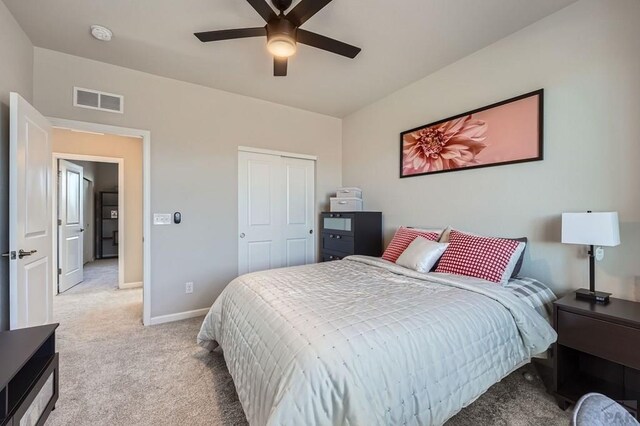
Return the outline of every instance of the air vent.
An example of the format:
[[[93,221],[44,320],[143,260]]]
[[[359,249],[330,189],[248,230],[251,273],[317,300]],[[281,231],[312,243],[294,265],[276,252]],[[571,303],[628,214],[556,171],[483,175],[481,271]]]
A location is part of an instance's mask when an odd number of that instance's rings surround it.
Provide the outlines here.
[[[118,113],[123,113],[124,96],[82,88],[74,87],[74,106],[84,108],[102,111]]]

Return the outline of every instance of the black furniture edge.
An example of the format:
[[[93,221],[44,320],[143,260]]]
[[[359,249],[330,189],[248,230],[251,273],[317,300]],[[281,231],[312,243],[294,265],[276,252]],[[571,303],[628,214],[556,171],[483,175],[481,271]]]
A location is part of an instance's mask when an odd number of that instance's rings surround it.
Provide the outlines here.
[[[38,414],[37,425],[43,425],[57,402],[59,391],[59,376],[58,372],[59,356],[55,351],[55,331],[59,324],[50,324],[43,326],[0,332],[0,425],[17,425],[29,409],[34,400],[39,396],[47,383],[51,383],[51,396]]]
[[[566,409],[583,395],[590,392],[599,392],[615,400],[637,417],[640,400],[640,303],[626,300],[611,298],[609,304],[603,305],[574,298],[575,294],[571,293],[555,302],[553,315],[554,327],[558,334],[558,339],[554,346],[553,369],[553,393],[561,409]]]

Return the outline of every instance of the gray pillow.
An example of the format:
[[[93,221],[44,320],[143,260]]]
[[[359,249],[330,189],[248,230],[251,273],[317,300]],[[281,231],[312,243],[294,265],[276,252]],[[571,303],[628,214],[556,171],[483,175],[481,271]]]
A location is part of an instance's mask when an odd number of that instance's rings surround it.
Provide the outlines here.
[[[509,238],[516,241],[525,243],[525,246],[516,264],[512,273],[511,278],[515,278],[518,274],[522,266],[524,260],[524,256],[528,242],[528,238],[526,237],[523,237],[519,238]]]

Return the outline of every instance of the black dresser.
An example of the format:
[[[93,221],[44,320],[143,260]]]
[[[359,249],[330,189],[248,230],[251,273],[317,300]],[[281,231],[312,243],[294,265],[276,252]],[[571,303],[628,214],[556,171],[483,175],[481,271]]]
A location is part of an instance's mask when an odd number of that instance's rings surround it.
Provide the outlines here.
[[[55,330],[59,324],[52,324],[43,326],[0,332],[0,426],[39,426],[45,423],[58,398],[58,355],[55,351]]]
[[[321,214],[321,261],[339,260],[350,255],[365,255],[378,257],[382,255],[382,212],[365,212],[326,212]]]

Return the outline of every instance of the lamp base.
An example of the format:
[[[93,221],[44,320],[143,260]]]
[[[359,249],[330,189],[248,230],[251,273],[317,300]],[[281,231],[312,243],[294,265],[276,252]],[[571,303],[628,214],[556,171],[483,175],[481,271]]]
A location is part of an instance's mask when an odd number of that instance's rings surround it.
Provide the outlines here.
[[[576,299],[588,301],[600,304],[605,304],[609,303],[609,297],[611,293],[602,292],[598,291],[591,291],[587,289],[579,289],[575,292],[576,296]]]

